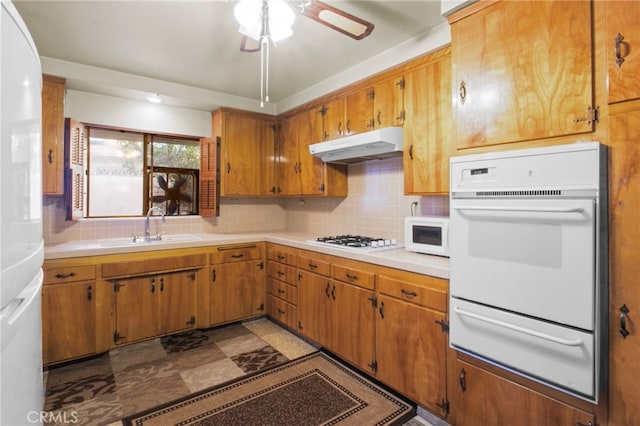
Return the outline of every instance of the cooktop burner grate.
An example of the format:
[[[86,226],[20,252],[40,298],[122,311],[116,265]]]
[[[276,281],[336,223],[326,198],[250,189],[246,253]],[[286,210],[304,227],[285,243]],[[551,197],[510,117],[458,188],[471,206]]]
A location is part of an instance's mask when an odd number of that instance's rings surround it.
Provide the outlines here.
[[[339,248],[347,248],[362,251],[369,251],[400,248],[395,239],[387,239],[356,235],[339,235],[333,236],[319,237],[315,240],[309,242],[318,243]]]

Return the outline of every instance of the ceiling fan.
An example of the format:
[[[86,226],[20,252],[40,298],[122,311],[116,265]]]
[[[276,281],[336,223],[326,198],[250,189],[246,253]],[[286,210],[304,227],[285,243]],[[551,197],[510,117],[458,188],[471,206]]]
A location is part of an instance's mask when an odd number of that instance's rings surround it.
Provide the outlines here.
[[[370,35],[374,28],[374,24],[335,7],[318,0],[288,0],[279,2],[291,9],[317,22],[356,40],[360,40]],[[261,50],[259,38],[245,33],[242,30],[243,35],[240,46],[240,50],[244,52],[257,52]],[[273,14],[280,5],[275,4],[270,1],[250,0],[245,0],[246,3],[253,3],[266,8],[270,8],[269,13]],[[260,29],[264,29],[264,25],[260,23]],[[254,45],[250,46],[251,42],[250,40],[255,41]],[[290,31],[287,35],[291,35]]]

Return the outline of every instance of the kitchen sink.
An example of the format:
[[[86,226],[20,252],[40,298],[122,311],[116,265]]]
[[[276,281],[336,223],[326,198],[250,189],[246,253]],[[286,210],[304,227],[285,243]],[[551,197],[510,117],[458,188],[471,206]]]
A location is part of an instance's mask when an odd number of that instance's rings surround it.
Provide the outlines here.
[[[100,240],[100,245],[103,247],[115,247],[147,244],[158,245],[173,243],[187,242],[200,241],[200,238],[191,234],[173,234],[169,235],[162,235],[161,239],[157,239],[157,236],[152,236],[150,240],[143,237],[138,237],[135,239],[131,237],[108,239]]]

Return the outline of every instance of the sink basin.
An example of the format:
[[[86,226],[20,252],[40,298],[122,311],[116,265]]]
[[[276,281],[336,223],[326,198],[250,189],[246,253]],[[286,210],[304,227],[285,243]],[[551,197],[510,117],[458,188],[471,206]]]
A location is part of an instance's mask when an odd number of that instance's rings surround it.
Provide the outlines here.
[[[101,240],[99,244],[103,247],[123,247],[135,245],[141,245],[145,244],[160,245],[164,244],[185,242],[200,241],[199,237],[189,234],[173,234],[171,235],[162,235],[162,239],[152,239],[148,240],[143,237],[139,237],[135,240],[131,237],[109,239]]]

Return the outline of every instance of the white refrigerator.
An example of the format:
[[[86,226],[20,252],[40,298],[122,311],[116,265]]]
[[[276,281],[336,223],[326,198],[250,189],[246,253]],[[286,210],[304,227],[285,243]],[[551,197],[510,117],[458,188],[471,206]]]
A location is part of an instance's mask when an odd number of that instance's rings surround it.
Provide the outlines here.
[[[31,36],[13,4],[8,0],[1,0],[0,41],[1,47],[0,80],[0,121],[0,321],[0,425],[18,425],[41,424],[40,417],[44,398],[42,364],[41,307],[42,267],[44,251],[42,234],[41,107],[42,78],[39,57]]]

